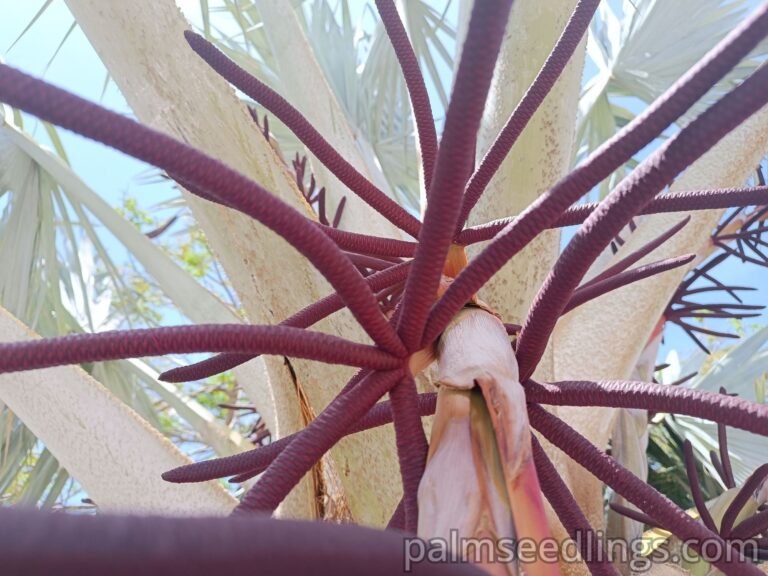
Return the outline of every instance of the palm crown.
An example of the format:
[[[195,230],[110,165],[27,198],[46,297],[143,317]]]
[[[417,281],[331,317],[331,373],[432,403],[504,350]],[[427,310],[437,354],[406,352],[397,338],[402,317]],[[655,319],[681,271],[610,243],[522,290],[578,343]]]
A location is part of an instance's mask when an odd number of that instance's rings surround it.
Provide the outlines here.
[[[407,35],[392,1],[378,0],[378,9],[402,68],[416,123],[427,207],[421,222],[347,162],[295,108],[196,34],[185,34],[192,49],[223,77],[289,127],[313,155],[354,194],[413,240],[404,240],[350,232],[309,219],[242,174],[186,144],[7,67],[0,67],[0,100],[47,121],[99,141],[160,168],[191,193],[248,215],[284,238],[326,278],[335,292],[275,325],[205,325],[107,332],[0,345],[0,371],[9,372],[77,363],[176,353],[215,352],[218,356],[162,375],[168,382],[193,380],[228,370],[261,354],[277,354],[361,369],[306,429],[254,451],[171,470],[164,477],[171,482],[194,482],[234,475],[243,480],[264,472],[235,509],[237,520],[174,521],[104,518],[83,524],[106,549],[115,544],[96,527],[111,526],[135,537],[133,552],[159,572],[165,565],[152,552],[153,539],[166,539],[170,530],[179,530],[173,554],[202,558],[214,543],[193,550],[193,543],[213,532],[227,535],[227,562],[236,567],[256,557],[263,567],[298,570],[304,565],[292,555],[295,538],[310,539],[310,561],[320,562],[324,544],[338,551],[339,566],[320,568],[358,573],[364,561],[341,542],[355,537],[381,560],[398,554],[396,537],[367,530],[246,519],[247,512],[273,512],[303,476],[345,435],[393,422],[403,486],[403,502],[393,513],[390,527],[414,532],[418,523],[418,490],[427,462],[428,443],[420,418],[434,412],[439,397],[416,391],[414,357],[432,353],[450,322],[468,305],[476,304],[476,293],[510,260],[546,229],[581,223],[581,227],[553,265],[521,326],[509,325],[531,425],[543,437],[680,539],[721,542],[728,536],[696,521],[541,405],[622,407],[688,415],[768,436],[768,408],[730,396],[636,381],[595,381],[539,382],[532,378],[558,320],[574,308],[619,287],[689,263],[695,255],[686,255],[632,268],[634,264],[684,227],[685,220],[585,283],[590,266],[637,215],[768,204],[766,186],[660,194],[680,173],[768,102],[768,69],[763,67],[691,121],[646,158],[598,204],[572,206],[685,113],[768,33],[768,6],[761,6],[644,111],[516,217],[465,228],[470,212],[576,50],[599,3],[594,0],[581,0],[545,64],[480,163],[475,167],[475,143],[512,1],[475,2],[439,145],[426,87]],[[531,451],[543,492],[571,537],[593,531],[549,457],[534,436]],[[309,330],[312,325],[343,308],[347,308],[373,342],[372,346]],[[98,572],[100,560],[65,534],[75,519],[57,519],[49,525],[73,561]],[[582,539],[581,554],[594,574],[617,572],[596,550],[600,539]],[[57,559],[43,551],[36,559],[7,539],[12,558],[44,568]],[[3,511],[0,523],[19,523],[39,531],[47,519]],[[739,559],[712,561],[726,573],[759,574],[759,569]],[[265,539],[260,550],[237,551],[238,529]],[[759,468],[742,490],[748,491],[768,478],[768,469]],[[468,261],[463,247],[485,241],[491,242]],[[469,566],[420,567],[424,570],[471,571]],[[391,559],[366,570],[391,569]]]

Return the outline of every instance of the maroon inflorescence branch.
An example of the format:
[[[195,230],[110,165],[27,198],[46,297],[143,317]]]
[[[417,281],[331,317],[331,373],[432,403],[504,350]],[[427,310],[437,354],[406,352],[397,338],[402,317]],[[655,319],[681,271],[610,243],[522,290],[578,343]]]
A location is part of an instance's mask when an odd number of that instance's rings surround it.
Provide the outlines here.
[[[295,108],[195,33],[185,33],[190,45],[209,65],[289,127],[319,162],[372,208],[416,240],[405,241],[338,230],[338,219],[314,221],[275,198],[258,184],[190,146],[0,64],[0,101],[115,148],[164,170],[191,193],[249,215],[282,236],[328,279],[335,292],[274,326],[195,326],[71,336],[0,345],[0,372],[121,358],[189,352],[219,352],[218,356],[162,375],[168,381],[195,380],[225,371],[260,354],[286,355],[361,368],[332,402],[302,431],[246,453],[170,470],[164,477],[171,482],[194,482],[229,476],[239,481],[264,473],[228,520],[46,519],[16,511],[0,511],[0,550],[6,564],[24,566],[29,573],[46,573],[63,561],[87,574],[114,567],[108,551],[121,549],[146,573],[199,573],[204,563],[216,558],[216,567],[244,568],[249,561],[274,572],[310,570],[317,573],[391,573],[397,536],[358,528],[272,521],[249,513],[273,511],[308,470],[345,435],[394,422],[404,496],[389,525],[414,531],[418,515],[416,492],[425,465],[427,444],[420,418],[435,411],[435,395],[418,395],[408,362],[412,355],[435,342],[451,319],[495,273],[546,228],[583,224],[552,269],[521,328],[516,347],[532,425],[546,438],[639,508],[637,517],[653,520],[682,538],[710,538],[721,543],[733,525],[729,516],[720,531],[696,521],[539,405],[626,407],[691,415],[768,436],[768,407],[725,395],[639,382],[580,382],[538,383],[530,380],[558,319],[576,306],[619,287],[691,262],[692,254],[631,268],[685,226],[685,220],[585,284],[580,282],[597,257],[630,220],[640,214],[768,205],[768,187],[660,194],[667,184],[768,101],[768,69],[764,66],[652,153],[600,204],[571,206],[660,135],[768,35],[768,3],[761,6],[647,109],[516,217],[464,229],[472,208],[580,44],[599,2],[580,0],[549,58],[476,170],[474,144],[512,4],[511,0],[475,2],[439,147],[425,83],[405,29],[392,0],[376,0],[401,66],[413,109],[428,200],[423,223],[404,210],[350,165]],[[543,449],[534,441],[534,455],[543,491],[570,534],[593,531]],[[344,308],[348,308],[375,344],[367,346],[307,330],[312,324]],[[451,247],[491,241],[456,277],[441,297],[434,300]],[[592,574],[617,574],[611,565],[598,559],[597,538],[582,552]],[[727,574],[759,574],[755,566],[736,559],[716,564]],[[424,574],[477,573],[470,565],[419,566]],[[727,238],[751,247],[762,241],[763,219],[755,218],[748,236]],[[24,542],[5,538],[17,524],[30,528]],[[92,533],[93,547],[69,536],[74,530]],[[323,200],[310,184],[307,201]],[[765,514],[747,527],[762,529]],[[294,554],[295,539],[302,541],[302,554]],[[303,183],[304,163],[295,165]]]
[[[683,457],[690,486],[692,499],[704,525],[711,531],[717,534],[725,540],[735,543],[748,555],[759,560],[768,560],[768,550],[763,539],[755,538],[768,529],[768,513],[764,510],[742,520],[734,527],[735,522],[754,493],[768,478],[768,465],[763,465],[753,472],[728,505],[719,526],[707,506],[701,487],[692,444],[687,438],[683,443]],[[719,449],[720,457],[713,451],[710,455],[713,463],[718,471],[726,488],[731,489],[736,487],[732,474],[727,442],[726,426],[718,422]],[[664,528],[663,522],[658,519],[621,505],[611,504],[611,508],[620,514],[636,520],[647,525]],[[721,394],[726,394],[725,390],[721,388]]]

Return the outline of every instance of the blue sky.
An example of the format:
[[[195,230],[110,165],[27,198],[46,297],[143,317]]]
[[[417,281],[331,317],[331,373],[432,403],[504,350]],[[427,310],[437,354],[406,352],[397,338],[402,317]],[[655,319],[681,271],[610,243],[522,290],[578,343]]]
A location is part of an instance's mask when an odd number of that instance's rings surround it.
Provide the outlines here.
[[[6,63],[38,76],[43,75],[48,81],[92,100],[98,100],[111,109],[128,114],[132,113],[113,82],[109,84],[103,98],[101,96],[107,71],[79,28],[74,29],[47,70],[47,65],[74,20],[63,1],[55,0],[18,43],[8,52],[9,46],[24,29],[44,2],[36,0],[21,2],[10,0],[0,0],[0,50]],[[166,186],[148,186],[139,182],[136,176],[147,175],[147,166],[124,155],[62,130],[61,136],[73,167],[89,186],[114,204],[118,204],[124,194],[140,195],[145,198],[152,198],[164,190],[163,199],[168,195]],[[47,141],[44,131],[34,128],[35,123],[30,118],[30,123],[24,125],[41,141]]]
[[[43,75],[49,81],[120,112],[131,114],[130,110],[114,84],[110,83],[101,97],[107,72],[81,31],[75,28],[47,70],[47,65],[74,20],[62,0],[55,0],[42,16],[9,52],[9,47],[31,20],[45,0],[0,0],[0,50],[6,63],[38,76]],[[106,198],[112,205],[119,205],[125,195],[137,196],[145,208],[175,195],[167,184],[146,184],[140,180],[150,172],[147,166],[128,157],[72,134],[62,131],[61,136],[74,169],[90,187]],[[762,289],[746,298],[751,303],[768,302],[768,275],[764,269],[743,265],[732,259],[723,271],[732,283],[758,286]],[[679,329],[668,330],[666,348],[676,347],[684,357],[693,346]],[[35,128],[33,119],[26,126],[41,141],[46,142],[45,132]],[[194,13],[198,0],[185,0],[180,2],[188,13]],[[764,324],[764,318],[758,320]]]

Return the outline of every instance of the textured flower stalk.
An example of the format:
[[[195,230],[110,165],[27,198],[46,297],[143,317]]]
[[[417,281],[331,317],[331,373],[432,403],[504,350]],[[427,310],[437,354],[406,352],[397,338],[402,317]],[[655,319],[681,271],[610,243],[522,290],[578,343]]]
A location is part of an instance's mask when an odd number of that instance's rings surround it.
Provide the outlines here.
[[[398,227],[415,237],[419,234],[420,222],[363,176],[329,144],[325,138],[302,116],[300,112],[274,91],[241,68],[201,36],[190,31],[184,34],[193,50],[201,56],[213,69],[256,101],[260,103],[290,128],[316,157],[342,182],[359,195],[363,200]]]
[[[743,188],[704,190],[660,194],[640,211],[637,215],[645,215],[676,212],[687,212],[714,209],[721,209],[768,204],[768,186],[758,186],[749,188]],[[517,218],[509,217],[466,228],[457,236],[456,241],[461,244],[467,245],[490,240]],[[597,207],[599,203],[584,203],[569,208],[550,227],[555,228],[582,224]]]
[[[161,374],[160,379],[169,382],[181,382],[202,379],[234,368],[254,358],[254,355],[246,354],[224,353],[194,364],[173,369]],[[345,303],[338,294],[334,293],[301,310],[280,323],[279,325],[300,328],[307,328],[343,308]],[[407,274],[409,263],[405,262],[391,267],[386,270],[373,274],[365,279],[371,290],[378,291],[403,281]]]
[[[210,576],[214,574],[244,574],[256,572],[268,574],[311,574],[319,576],[357,575],[384,576],[401,573],[407,565],[415,576],[484,576],[480,569],[471,565],[408,561],[408,550],[400,534],[355,526],[301,521],[275,521],[263,516],[252,516],[245,518],[181,518],[114,516],[103,514],[92,516],[42,513],[37,511],[8,509],[0,508],[0,551],[4,574],[23,574],[27,576],[102,576],[106,574],[117,576]],[[338,552],[344,550],[344,564],[338,562]],[[297,553],[297,543],[301,543],[301,551]]]
[[[463,201],[457,233],[466,222],[472,209],[475,205],[532,117],[556,83],[580,43],[599,4],[599,0],[580,0],[555,46],[531,85],[515,109],[468,182]]]
[[[656,196],[681,171],[768,100],[768,69],[763,68],[660,147],[601,204],[571,207],[573,203],[655,139],[722,78],[768,34],[768,2],[758,8],[651,106],[519,215],[460,231],[468,213],[578,46],[598,1],[580,0],[551,56],[479,167],[474,168],[474,145],[512,1],[475,1],[440,145],[436,144],[428,96],[403,25],[391,0],[376,2],[402,68],[414,112],[429,203],[422,224],[355,170],[293,106],[235,65],[199,36],[187,33],[189,43],[216,71],[269,108],[347,187],[417,241],[406,241],[341,231],[331,225],[311,180],[307,200],[318,200],[320,224],[284,204],[253,181],[187,145],[0,64],[0,100],[157,166],[196,195],[246,214],[282,236],[328,280],[335,292],[284,320],[281,326],[205,326],[87,335],[0,346],[0,371],[35,369],[53,365],[178,352],[220,352],[214,358],[164,375],[169,380],[203,378],[265,352],[362,368],[304,430],[253,451],[169,471],[167,480],[188,482],[233,475],[236,482],[264,474],[242,500],[235,516],[273,511],[308,470],[345,435],[393,422],[404,494],[388,525],[433,539],[458,526],[463,537],[528,538],[540,542],[549,536],[538,482],[569,533],[593,532],[550,460],[531,436],[528,420],[554,444],[643,510],[637,514],[683,537],[711,538],[725,546],[724,538],[763,531],[768,519],[762,512],[742,521],[739,512],[754,494],[768,492],[768,468],[760,468],[716,519],[698,523],[538,404],[637,408],[706,418],[718,423],[768,436],[768,407],[736,398],[677,387],[622,381],[537,383],[530,379],[559,317],[576,306],[620,287],[690,262],[688,255],[631,268],[685,226],[683,221],[586,283],[580,281],[599,253],[626,223],[639,214],[768,204],[768,188],[705,190]],[[257,564],[268,571],[352,574],[397,572],[392,542],[402,543],[401,535],[372,535],[367,530],[282,523],[261,518],[181,523],[119,519],[49,521],[5,512],[0,514],[1,556],[38,573],[53,573],[63,561],[83,574],[104,573],[119,542],[134,572],[199,574],[214,553],[218,568],[244,571]],[[506,334],[521,330],[495,317],[477,300],[476,293],[510,259],[546,228],[584,224],[549,276],[523,327],[514,353]],[[372,347],[306,330],[310,325],[346,307],[372,340]],[[557,567],[540,561],[518,566],[487,557],[480,562],[489,573],[506,574],[521,570],[532,576],[557,574]],[[437,358],[440,392],[418,396],[413,377]],[[599,560],[597,539],[580,550],[592,574],[616,574],[611,564]],[[479,573],[469,564],[445,566],[423,563],[413,569],[423,574]],[[717,565],[728,574],[757,574],[755,566],[741,562],[722,562]],[[98,545],[91,549],[72,539],[71,525],[92,535]],[[429,449],[419,417],[436,411]],[[491,239],[491,243],[468,263],[464,245]],[[294,541],[307,538],[309,564],[294,552]],[[21,543],[10,531],[18,521],[32,535]],[[252,557],[242,534],[260,546]],[[766,227],[755,221],[757,235]]]
[[[204,352],[225,352],[243,354],[281,354],[327,362],[388,370],[402,365],[402,360],[371,346],[360,345],[337,337],[284,326],[224,325],[215,324],[164,328],[109,331],[96,334],[83,334],[0,345],[0,373],[46,368],[59,365],[162,355]]]
[[[401,67],[406,84],[411,103],[421,155],[424,187],[428,194],[438,150],[437,138],[430,101],[424,79],[421,73],[416,55],[407,35],[403,21],[399,17],[394,0],[376,0],[376,5]]]
[[[435,339],[462,306],[509,260],[541,232],[554,224],[570,206],[660,134],[668,125],[679,117],[748,53],[768,32],[768,3],[766,3],[723,40],[647,109],[612,138],[597,149],[574,170],[533,203],[495,237],[491,244],[473,260],[431,312],[422,340],[425,345]],[[638,206],[639,211],[647,202]],[[713,144],[706,138],[703,142]]]

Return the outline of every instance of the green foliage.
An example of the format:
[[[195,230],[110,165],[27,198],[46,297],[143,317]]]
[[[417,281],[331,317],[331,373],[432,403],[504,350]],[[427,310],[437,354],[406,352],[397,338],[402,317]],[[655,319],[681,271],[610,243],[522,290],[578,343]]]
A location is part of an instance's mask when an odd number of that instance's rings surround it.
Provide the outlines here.
[[[650,426],[647,454],[648,458],[648,483],[664,494],[685,510],[694,506],[690,490],[690,483],[687,476],[685,462],[683,458],[683,440],[671,426],[664,420]],[[720,484],[705,467],[698,462],[697,467],[701,482],[702,492],[706,500],[710,500],[718,495],[722,489]]]
[[[724,486],[709,458],[710,451],[719,452],[717,427],[708,421],[679,415],[657,414],[652,421],[648,448],[649,470],[649,483],[687,509],[693,505],[683,457],[683,441],[687,438],[693,445],[703,493],[708,501],[724,491]],[[761,402],[765,401],[764,387],[768,374],[768,328],[762,328],[733,345],[725,345],[721,339],[709,357],[697,352],[674,373],[666,377],[667,382],[699,368],[698,376],[680,385],[716,393],[721,387],[746,399]],[[751,472],[766,461],[768,443],[764,437],[728,427],[728,446],[737,485],[743,483]]]

